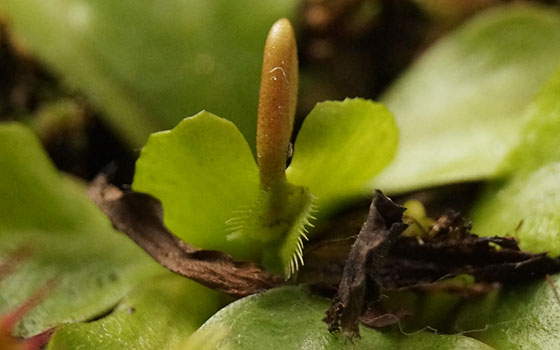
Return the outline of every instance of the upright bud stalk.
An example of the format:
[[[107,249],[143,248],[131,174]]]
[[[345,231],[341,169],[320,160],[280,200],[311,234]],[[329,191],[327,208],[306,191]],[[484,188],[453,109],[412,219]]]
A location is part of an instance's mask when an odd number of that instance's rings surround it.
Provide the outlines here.
[[[285,181],[285,169],[290,150],[290,140],[293,128],[297,100],[298,78],[298,69],[297,50],[294,31],[288,19],[280,19],[270,29],[265,46],[259,98],[257,133],[257,161],[259,166],[261,186],[264,190],[268,190]]]

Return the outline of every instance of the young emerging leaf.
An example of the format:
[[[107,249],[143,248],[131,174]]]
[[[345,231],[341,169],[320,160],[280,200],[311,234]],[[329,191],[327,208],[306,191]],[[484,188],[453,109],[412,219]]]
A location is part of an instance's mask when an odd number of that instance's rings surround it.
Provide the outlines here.
[[[164,222],[171,232],[198,248],[222,250],[239,259],[250,259],[261,263],[268,269],[290,277],[303,262],[303,247],[315,210],[322,217],[327,216],[347,201],[364,194],[369,180],[385,166],[394,155],[398,136],[392,115],[381,105],[361,99],[350,99],[340,102],[326,102],[318,105],[306,119],[297,139],[294,158],[286,174],[297,94],[297,53],[294,33],[289,21],[283,19],[276,22],[269,33],[265,49],[259,107],[257,141],[257,167],[246,142],[233,124],[206,112],[184,120],[173,130],[152,135],[143,150],[137,164],[133,187],[135,191],[148,193],[159,199],[164,207]],[[316,196],[320,203],[317,209]]]
[[[287,19],[281,19],[274,24],[269,32],[265,46],[260,88],[257,130],[257,157],[260,173],[262,188],[266,190],[280,183],[285,181],[285,170],[290,151],[290,142],[293,126],[297,100],[298,80],[298,67],[297,50],[293,28]]]
[[[305,226],[310,225],[311,213],[314,207],[314,198],[307,188],[292,185],[286,182],[285,170],[291,147],[290,141],[293,128],[297,98],[298,80],[298,61],[294,30],[287,19],[281,19],[274,24],[268,34],[264,52],[259,101],[257,133],[257,159],[260,175],[260,183],[262,191],[252,206],[229,222],[235,224],[231,238],[247,238],[259,241],[263,247],[262,263],[270,270],[289,276],[297,270],[299,264],[303,264],[303,240],[307,239]]]

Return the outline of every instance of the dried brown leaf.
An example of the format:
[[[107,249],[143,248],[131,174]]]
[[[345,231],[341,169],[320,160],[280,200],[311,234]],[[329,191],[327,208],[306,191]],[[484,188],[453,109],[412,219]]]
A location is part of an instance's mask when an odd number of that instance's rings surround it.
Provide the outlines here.
[[[336,294],[324,320],[329,326],[329,331],[336,331],[341,330],[347,336],[359,336],[359,319],[366,310],[368,304],[379,300],[381,289],[379,275],[391,247],[407,226],[402,221],[402,215],[405,209],[395,204],[380,192],[376,191],[368,217],[350,250],[342,275],[341,281]]]
[[[270,274],[254,263],[237,261],[227,254],[218,251],[197,249],[184,242],[167,230],[163,223],[163,210],[160,202],[152,196],[131,191],[123,192],[117,188],[108,184],[104,176],[98,176],[92,184],[89,190],[89,194],[92,199],[110,219],[116,229],[125,233],[157,261],[169,270],[198,282],[213,289],[235,297],[241,297],[261,292],[284,283],[279,275]]]
[[[325,319],[331,331],[341,330],[348,336],[358,335],[358,321],[374,327],[391,322],[397,318],[375,309],[375,301],[379,299],[380,290],[415,289],[427,291],[444,290],[463,295],[467,297],[486,293],[504,284],[520,284],[560,271],[560,259],[551,258],[545,253],[536,254],[520,250],[516,240],[510,237],[479,237],[470,232],[471,226],[457,212],[449,212],[438,219],[429,234],[424,237],[406,237],[399,234],[402,226],[395,214],[402,213],[398,206],[391,208],[389,200],[377,191],[367,220],[352,246],[345,239],[339,239],[330,244],[319,243],[309,251],[314,261],[305,266],[299,281],[313,284],[315,289],[325,294],[336,289],[336,294]],[[472,275],[477,283],[473,285],[458,286],[438,284],[457,275]]]

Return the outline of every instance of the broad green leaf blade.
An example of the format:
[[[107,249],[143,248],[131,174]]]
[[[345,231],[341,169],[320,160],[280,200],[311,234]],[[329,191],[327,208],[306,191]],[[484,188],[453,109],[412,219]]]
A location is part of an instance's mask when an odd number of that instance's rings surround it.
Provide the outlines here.
[[[380,104],[361,99],[347,99],[343,101],[332,101],[319,103],[306,118],[298,134],[294,147],[293,159],[287,171],[288,180],[292,183],[308,187],[319,200],[319,215],[323,215],[330,210],[346,201],[367,193],[369,180],[383,169],[394,156],[398,140],[398,134],[392,114]]]
[[[539,167],[548,163],[560,161],[560,141],[558,137],[560,130],[560,69],[558,69],[535,97],[532,102],[525,111],[525,117],[526,123],[521,131],[519,141],[516,146],[510,153],[502,165],[502,173],[506,175],[516,175],[520,172],[526,173],[535,170]]]
[[[32,133],[18,123],[0,124],[0,263],[6,263],[9,256],[18,248],[29,247],[30,257],[0,282],[0,314],[13,310],[41,288],[53,277],[58,278],[44,301],[25,316],[16,329],[17,334],[23,336],[33,335],[62,323],[86,320],[101,314],[112,307],[137,283],[155,275],[161,274],[165,271],[124,235],[113,230],[110,223],[86,196],[84,188],[65,181],[55,170]]]
[[[546,281],[539,281],[528,286],[503,290],[489,295],[478,301],[465,304],[456,324],[457,329],[468,330],[480,329],[484,331],[471,334],[482,341],[497,349],[520,350],[556,350],[560,341],[560,305],[551,286]],[[556,289],[560,288],[560,274],[551,278]]]
[[[557,136],[560,131],[560,69],[541,91],[527,110],[527,122],[521,133],[521,138],[517,146],[510,154],[502,167],[502,172],[508,177],[490,184],[485,193],[475,206],[472,216],[474,232],[484,235],[500,235],[509,234],[518,238],[522,248],[536,252],[547,251],[555,256],[560,254],[560,141]]]
[[[505,178],[490,183],[481,199],[475,205],[473,215],[473,231],[485,235],[512,235],[518,238],[522,248],[535,252],[545,251],[554,256],[560,255],[560,156],[558,149],[560,142],[557,136],[560,129],[560,71],[558,71],[539,93],[526,111],[526,124],[522,130],[519,142],[501,166],[501,171]],[[487,329],[476,336],[497,348],[512,349],[537,349],[550,350],[558,348],[560,324],[560,305],[552,286],[543,280],[526,287],[506,290],[489,296],[473,304],[466,304],[458,320],[458,329]],[[556,289],[559,288],[560,274],[552,277]]]
[[[508,6],[491,10],[478,16],[439,42],[429,50],[391,87],[382,100],[395,115],[401,134],[399,149],[393,163],[373,182],[373,186],[395,193],[442,184],[483,179],[495,176],[500,162],[513,146],[523,122],[522,113],[538,89],[552,73],[560,61],[560,16],[555,10],[524,5],[526,6]]]
[[[50,161],[38,140],[30,130],[17,123],[2,123],[0,127],[0,232],[45,229],[56,231],[88,230],[101,228],[110,229],[110,225],[94,204],[87,200],[84,193],[76,193],[75,186],[66,183]],[[83,187],[78,190],[83,192]]]
[[[271,2],[256,0],[167,0],[154,2],[149,0],[90,1],[86,0],[1,0],[0,10],[13,25],[14,30],[39,57],[70,83],[85,93],[98,108],[106,112],[109,123],[134,145],[143,145],[150,132],[171,128],[187,115],[191,115],[205,108],[210,108],[217,113],[230,116],[253,144],[255,132],[258,91],[263,49],[267,31],[279,17],[293,17],[299,1],[293,0],[278,0]]]
[[[227,238],[229,232],[226,222],[238,212],[243,210],[257,199],[259,188],[258,170],[249,146],[234,124],[207,112],[202,112],[193,117],[186,118],[172,130],[151,135],[136,164],[136,171],[132,187],[136,191],[151,194],[162,202],[164,210],[164,221],[170,231],[190,244],[200,248],[220,250],[231,254],[240,259],[255,258],[259,253],[253,241],[240,239],[232,240]]]
[[[188,338],[200,325],[223,305],[222,297],[217,293],[194,282],[175,275],[170,275],[162,278],[152,280],[149,284],[140,286],[122,300],[111,314],[99,320],[88,323],[77,323],[63,326],[56,331],[48,346],[48,350],[80,349],[105,350],[139,349],[146,350],[177,349],[177,345],[184,343]]]
[[[358,349],[395,350],[400,349],[437,350],[452,349],[491,350],[491,348],[473,339],[461,336],[440,336],[429,333],[419,333],[412,335],[405,335],[395,330],[377,331],[361,327],[361,338],[352,344],[329,332],[326,324],[322,320],[330,302],[326,299],[311,295],[302,287],[284,287],[271,290],[263,294],[250,296],[235,302],[221,310],[206,322],[189,340],[181,350],[230,349],[228,350],[287,349],[322,350],[327,349]]]

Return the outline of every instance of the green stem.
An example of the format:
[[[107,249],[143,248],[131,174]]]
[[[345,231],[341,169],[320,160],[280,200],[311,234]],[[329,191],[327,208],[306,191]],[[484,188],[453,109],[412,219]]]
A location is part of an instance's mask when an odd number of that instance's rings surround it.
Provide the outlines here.
[[[297,97],[298,81],[298,70],[297,49],[293,27],[287,19],[280,19],[274,24],[269,32],[265,46],[259,98],[257,133],[257,158],[260,174],[261,187],[265,190],[269,190],[284,182],[286,165],[290,150],[290,139],[292,134]]]

